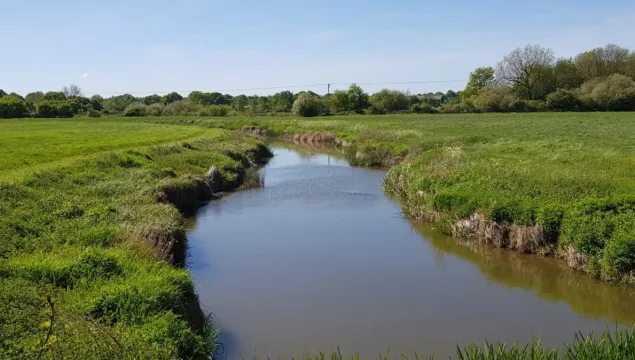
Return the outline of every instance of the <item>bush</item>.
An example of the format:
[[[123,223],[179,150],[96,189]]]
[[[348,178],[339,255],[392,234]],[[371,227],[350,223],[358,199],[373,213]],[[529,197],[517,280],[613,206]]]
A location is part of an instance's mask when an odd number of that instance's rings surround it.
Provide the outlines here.
[[[212,105],[208,106],[201,106],[197,114],[199,116],[206,116],[221,117],[228,116],[229,112],[229,107],[226,105]]]
[[[310,94],[305,92],[300,94],[293,104],[292,111],[295,115],[305,117],[309,117],[318,116],[324,113],[325,107],[322,101],[318,96]]]
[[[471,112],[474,110],[470,103],[462,102],[457,102],[455,103],[448,103],[441,105],[438,109],[439,113],[449,114],[466,113]]]
[[[573,244],[576,249],[588,255],[598,255],[606,245],[610,243],[617,234],[617,230],[624,227],[630,221],[634,221],[635,203],[635,198],[631,197],[623,197],[625,198],[605,199],[586,199],[574,204],[570,208],[562,220],[562,240],[564,245]]]
[[[101,113],[98,111],[94,109],[89,109],[87,114],[89,117],[96,118],[101,117]]]
[[[598,78],[587,81],[581,87],[581,91],[582,95],[581,99],[586,110],[623,111],[635,110],[635,81],[631,78],[617,73],[606,78]]]
[[[129,106],[125,109],[125,110],[123,115],[127,117],[142,117],[147,115],[147,106],[142,104],[134,104]]]
[[[547,108],[553,111],[573,111],[580,110],[582,106],[582,103],[579,98],[579,92],[574,90],[563,89],[559,89],[554,92],[548,95],[546,102]]]
[[[182,100],[180,101],[176,101],[169,104],[164,107],[163,115],[171,116],[180,115],[184,116],[193,115],[197,115],[199,108],[199,106],[186,100]]]
[[[602,268],[603,277],[607,279],[617,279],[621,275],[626,274],[635,269],[635,225],[635,215],[630,214],[619,217],[621,218],[615,222],[615,230],[611,239],[607,244],[600,260],[600,264]]]
[[[8,95],[0,98],[0,118],[20,118],[25,116],[27,109],[25,102],[19,98],[14,96]]]
[[[499,85],[492,85],[483,89],[480,94],[476,95],[472,99],[475,109],[482,112],[503,112],[510,111],[514,106],[518,107],[525,105],[518,102],[518,98],[513,94],[513,90],[507,86]]]
[[[374,94],[370,97],[370,114],[383,114],[408,111],[410,104],[410,100],[407,94],[403,92],[394,90],[383,89],[379,92]]]
[[[80,109],[80,105],[77,99],[71,99],[67,100],[44,100],[39,102],[35,107],[37,116],[43,118],[58,118],[71,117],[77,114]]]
[[[146,111],[147,115],[152,116],[162,116],[164,113],[164,105],[163,105],[159,103],[155,103],[148,106],[147,107]]]
[[[426,103],[421,103],[419,104],[415,104],[411,106],[409,111],[412,113],[416,113],[423,114],[423,113],[430,114],[435,114],[439,112],[437,109]]]
[[[603,81],[597,84],[593,89],[590,96],[595,100],[598,105],[608,111],[624,111],[635,110],[635,81],[629,77],[619,74],[615,74],[610,76]]]

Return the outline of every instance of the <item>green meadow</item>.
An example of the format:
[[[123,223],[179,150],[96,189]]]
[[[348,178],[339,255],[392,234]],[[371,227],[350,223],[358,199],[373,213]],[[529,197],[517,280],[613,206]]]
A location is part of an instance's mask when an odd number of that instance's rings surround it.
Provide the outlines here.
[[[269,153],[260,141],[238,135],[238,131],[281,137],[308,133],[331,134],[346,142],[342,149],[352,164],[362,166],[391,166],[383,186],[387,192],[401,201],[405,213],[415,219],[432,221],[439,232],[454,233],[457,223],[478,214],[484,221],[538,232],[542,240],[534,246],[515,249],[558,257],[573,250],[580,262],[573,264],[590,275],[612,282],[633,282],[635,265],[635,115],[631,113],[514,113],[500,114],[333,116],[307,119],[288,116],[175,117],[39,119],[0,120],[0,358],[202,359],[211,357],[218,344],[218,331],[199,309],[194,286],[183,261],[186,245],[184,214],[213,197],[200,180],[212,165],[221,170],[223,190],[238,187]],[[520,346],[474,345],[458,351],[458,359],[484,359],[627,358],[633,354],[632,330],[610,337],[608,332],[597,338],[578,337],[565,354],[542,348],[538,343]],[[343,358],[336,353],[323,358]]]
[[[183,212],[195,207],[212,196],[200,179],[210,166],[216,166],[222,175],[224,188],[238,187],[250,166],[255,165],[268,151],[255,140],[237,138],[232,132],[213,129],[104,120],[75,119],[71,120],[0,120],[0,141],[2,145],[0,194],[0,358],[56,359],[60,358],[97,359],[133,358],[138,359],[207,358],[215,351],[217,331],[200,310],[189,273],[182,267],[186,243]]]

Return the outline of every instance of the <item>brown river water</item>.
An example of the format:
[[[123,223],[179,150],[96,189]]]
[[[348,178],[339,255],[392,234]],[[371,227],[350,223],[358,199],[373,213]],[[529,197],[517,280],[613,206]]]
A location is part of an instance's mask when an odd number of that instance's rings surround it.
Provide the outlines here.
[[[403,218],[398,204],[383,194],[381,186],[385,171],[351,167],[342,158],[304,149],[275,146],[273,159],[261,172],[265,180],[265,187],[233,193],[200,209],[191,225],[188,261],[204,311],[213,313],[217,324],[222,330],[223,353],[228,359],[281,358],[340,349],[343,353],[374,357],[381,353],[433,355],[443,359],[455,354],[457,344],[481,343],[486,339],[503,342],[526,342],[538,336],[545,345],[556,346],[572,340],[577,331],[588,332],[633,325],[635,318],[635,291],[629,288],[602,283],[570,270],[561,261],[457,242],[427,227],[416,227]]]

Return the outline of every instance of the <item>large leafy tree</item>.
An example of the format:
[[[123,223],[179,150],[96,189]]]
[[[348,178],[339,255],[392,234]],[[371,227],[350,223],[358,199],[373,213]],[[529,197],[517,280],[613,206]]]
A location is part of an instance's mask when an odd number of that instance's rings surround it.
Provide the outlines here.
[[[546,48],[539,45],[527,45],[522,48],[517,48],[504,57],[497,67],[496,74],[497,81],[513,87],[521,97],[528,99],[537,99],[544,98],[550,90],[550,86],[548,83],[553,81],[553,67],[555,59],[552,49]]]
[[[613,44],[609,44],[604,47],[600,47],[580,54],[575,58],[575,64],[581,77],[586,81],[598,77],[605,77],[617,73],[626,75],[627,67],[629,60],[629,50]]]
[[[479,94],[481,90],[488,86],[493,84],[495,80],[495,70],[491,67],[479,67],[470,73],[469,81],[464,91],[462,91],[461,95],[463,99],[467,99]]]
[[[183,100],[183,98],[180,94],[176,92],[172,92],[172,93],[167,94],[163,97],[163,101],[165,104],[169,104],[178,101]]]
[[[583,79],[579,74],[576,66],[572,59],[559,59],[556,63],[554,69],[554,80],[556,89],[573,89],[579,87],[583,83]]]
[[[359,114],[363,113],[364,109],[366,109],[369,105],[369,95],[363,91],[361,87],[356,84],[352,84],[347,91],[348,101],[349,106],[351,111],[353,111]]]

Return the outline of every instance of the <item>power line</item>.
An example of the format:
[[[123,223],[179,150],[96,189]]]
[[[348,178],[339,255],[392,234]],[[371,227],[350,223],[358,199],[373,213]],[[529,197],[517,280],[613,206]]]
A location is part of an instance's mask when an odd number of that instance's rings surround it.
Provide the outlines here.
[[[350,82],[330,83],[332,85],[338,86],[355,84],[360,85],[403,85],[424,84],[451,83],[466,82],[469,80],[433,80],[429,81],[408,81],[386,82]],[[269,90],[273,90],[297,88],[326,87],[329,83],[316,83],[318,84],[291,85],[283,86],[262,87],[246,88],[216,89],[205,92],[231,92],[246,91]],[[164,94],[174,92],[174,90],[169,91],[156,91],[134,92],[90,92],[84,94],[86,95],[117,95],[121,94],[140,95]],[[189,93],[193,91],[202,91],[200,90],[188,90],[186,91],[175,91],[178,93]]]

